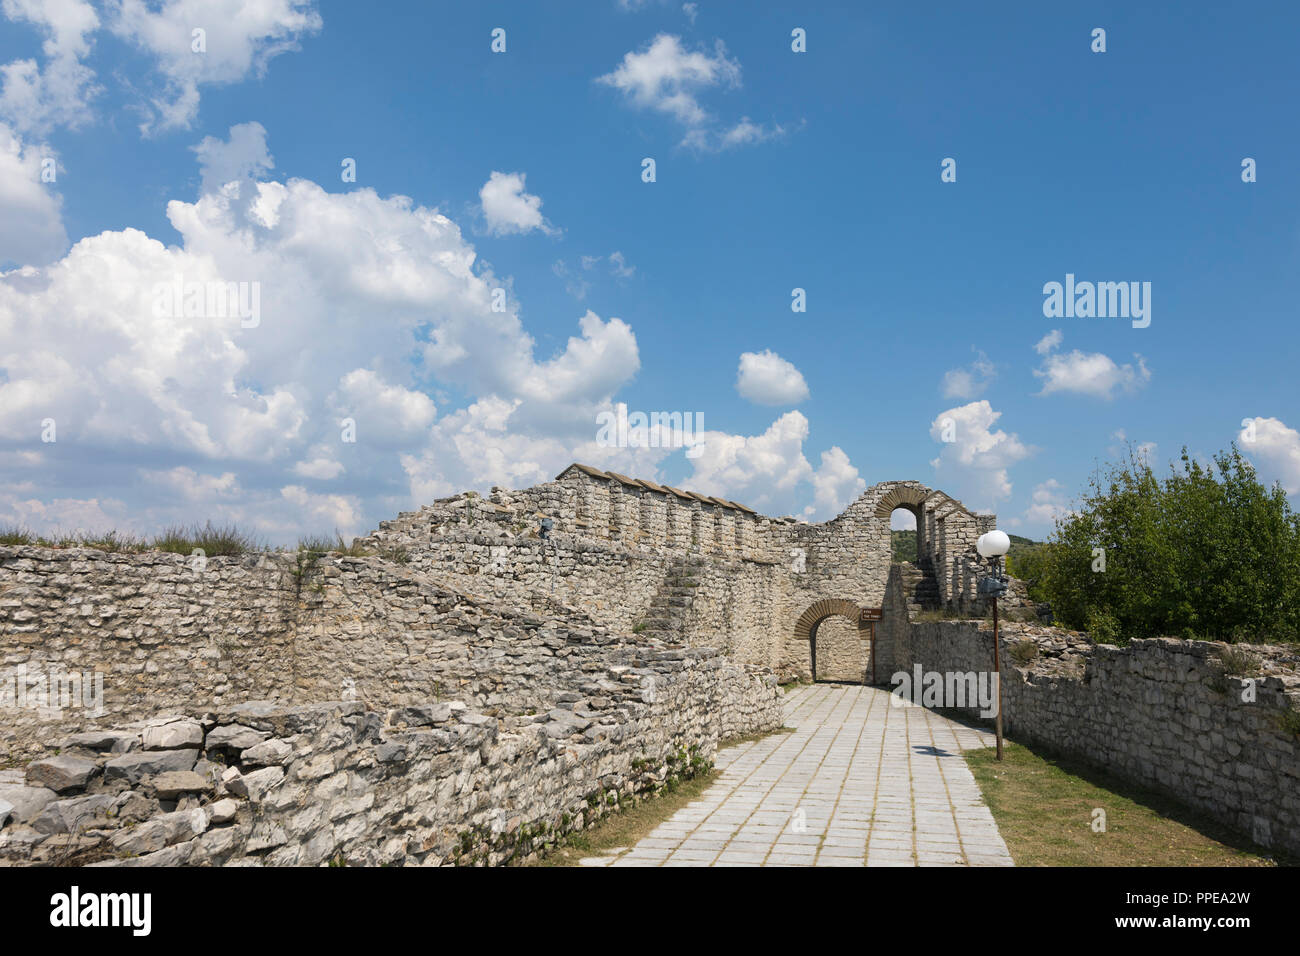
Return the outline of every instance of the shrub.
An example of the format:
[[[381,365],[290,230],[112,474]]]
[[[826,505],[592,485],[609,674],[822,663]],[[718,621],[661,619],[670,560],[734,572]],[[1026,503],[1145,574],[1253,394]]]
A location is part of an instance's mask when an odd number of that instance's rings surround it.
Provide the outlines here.
[[[1128,459],[1099,470],[1073,512],[1060,519],[1042,558],[1042,591],[1058,620],[1066,626],[1088,630],[1094,640],[1112,642],[1134,638],[1167,635],[1232,641],[1246,635],[1267,633],[1286,641],[1300,640],[1300,522],[1280,486],[1265,487],[1235,445],[1203,465],[1185,451],[1163,480],[1130,448]],[[1102,554],[1105,570],[1094,570]]]
[[[170,526],[153,539],[152,547],[161,551],[189,555],[196,549],[202,550],[205,556],[239,556],[248,552],[262,550],[262,544],[252,535],[242,531],[232,524],[214,526],[210,521],[201,526]]]
[[[1090,640],[1097,644],[1126,645],[1129,641],[1122,636],[1118,620],[1106,610],[1095,608],[1090,610],[1087,625],[1085,629]]]
[[[1018,548],[1014,544],[1006,559],[1007,574],[1025,581],[1029,598],[1039,604],[1047,601],[1045,586],[1045,574],[1048,557],[1048,546],[1040,543],[1024,545]]]
[[[1254,676],[1260,672],[1260,660],[1258,656],[1239,648],[1228,647],[1218,653],[1218,661],[1225,675]]]
[[[332,553],[338,553],[349,556],[358,557],[373,553],[360,544],[360,539],[354,538],[351,544],[345,543],[341,534],[336,531],[334,536],[324,535],[311,535],[300,537],[298,543],[297,550],[301,552],[308,552],[317,556]]]
[[[29,545],[38,543],[38,539],[27,530],[18,526],[0,526],[0,545]]]

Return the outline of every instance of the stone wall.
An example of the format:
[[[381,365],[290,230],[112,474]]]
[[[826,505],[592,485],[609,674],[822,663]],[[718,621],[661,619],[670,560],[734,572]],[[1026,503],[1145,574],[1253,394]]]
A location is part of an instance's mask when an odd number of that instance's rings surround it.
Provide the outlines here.
[[[140,719],[168,709],[213,708],[261,698],[300,703],[350,698],[389,705],[455,697],[476,706],[514,713],[551,708],[556,697],[581,682],[587,667],[611,665],[655,641],[595,622],[587,611],[535,592],[522,602],[470,594],[456,588],[457,575],[439,576],[381,557],[258,555],[242,559],[210,558],[200,571],[183,556],[14,547],[0,549],[0,707],[0,759],[10,759],[98,721]],[[102,679],[104,715],[98,715],[75,699],[59,710],[36,707],[43,682],[58,673]]]
[[[462,588],[518,604],[543,594],[584,609],[597,622],[616,629],[664,625],[663,636],[697,645],[719,647],[739,660],[774,668],[784,679],[812,677],[810,641],[794,626],[804,612],[825,599],[845,600],[861,608],[883,606],[892,558],[890,516],[894,507],[907,507],[917,516],[921,554],[937,578],[941,599],[957,609],[978,606],[973,583],[981,571],[973,542],[996,519],[972,514],[951,497],[915,482],[886,482],[870,487],[837,518],[818,524],[762,516],[736,503],[574,464],[552,482],[524,490],[495,489],[488,499],[469,494],[441,500],[382,524],[362,542],[381,551],[401,552],[413,569],[447,576]],[[672,593],[670,584],[689,561],[695,585],[693,594]],[[540,537],[543,518],[552,524],[546,541]]]
[[[867,632],[850,623],[842,617],[829,617],[818,625],[815,636],[816,679],[822,681],[870,683],[871,674],[870,647]]]
[[[0,771],[0,862],[11,864],[90,863],[97,865],[313,865],[325,863],[423,865],[496,864],[525,858],[635,798],[707,768],[722,738],[777,728],[783,718],[774,676],[756,676],[712,651],[642,648],[621,665],[591,668],[545,714],[493,716],[452,700],[375,711],[360,701],[296,705],[256,702],[157,718],[116,731],[84,732],[60,742],[60,753],[33,762],[23,771]]]
[[[1,547],[0,562],[0,759],[53,733],[69,732],[86,724],[85,708],[74,702],[61,712],[29,706],[14,696],[38,703],[52,675],[100,676],[110,719],[139,717],[161,708],[220,703],[233,691],[238,699],[287,698],[292,692],[292,669],[284,663],[293,657],[296,605],[290,557],[266,554],[245,560],[213,558],[198,572],[186,557],[169,554],[112,554],[89,550]]]
[[[1126,647],[1095,645],[1078,633],[1024,624],[1004,624],[1001,629],[1003,728],[1010,739],[1043,745],[1199,808],[1263,846],[1300,854],[1300,739],[1280,724],[1285,710],[1300,710],[1300,656],[1292,650],[1270,646],[1233,645],[1232,651],[1253,656],[1252,675],[1226,674],[1220,659],[1228,645],[1166,638],[1133,641]],[[895,670],[912,673],[915,666],[941,673],[992,673],[992,630],[982,622],[940,621],[908,624],[896,631]]]

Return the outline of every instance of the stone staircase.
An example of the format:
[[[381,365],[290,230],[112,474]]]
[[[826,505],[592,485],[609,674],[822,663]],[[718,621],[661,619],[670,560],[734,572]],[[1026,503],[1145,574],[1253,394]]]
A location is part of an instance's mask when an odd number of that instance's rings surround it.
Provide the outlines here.
[[[909,613],[924,610],[938,609],[941,604],[941,594],[937,579],[934,573],[931,559],[926,557],[914,562],[899,562],[900,572]]]
[[[665,641],[682,642],[685,632],[685,621],[692,608],[700,582],[699,574],[705,560],[699,557],[688,556],[674,559],[669,566],[667,573],[644,616],[636,627],[637,633],[660,638]]]

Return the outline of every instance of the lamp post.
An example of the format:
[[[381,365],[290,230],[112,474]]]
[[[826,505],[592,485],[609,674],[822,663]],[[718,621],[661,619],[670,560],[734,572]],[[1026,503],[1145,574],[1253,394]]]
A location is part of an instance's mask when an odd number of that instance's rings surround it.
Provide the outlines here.
[[[997,686],[996,693],[995,727],[996,739],[996,759],[1001,762],[1003,754],[1000,653],[997,597],[1006,590],[1007,584],[1000,572],[999,559],[1009,551],[1010,539],[1004,532],[995,529],[980,536],[976,544],[977,552],[990,562],[991,575],[978,582],[978,593],[991,599],[993,611],[993,633],[994,665]]]

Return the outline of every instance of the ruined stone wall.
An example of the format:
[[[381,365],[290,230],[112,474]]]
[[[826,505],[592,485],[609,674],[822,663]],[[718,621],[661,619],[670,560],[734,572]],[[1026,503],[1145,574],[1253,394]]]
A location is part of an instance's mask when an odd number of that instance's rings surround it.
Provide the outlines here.
[[[212,558],[197,572],[188,558],[170,554],[119,554],[77,549],[59,550],[21,546],[0,548],[0,757],[46,734],[79,728],[88,719],[78,700],[58,711],[27,706],[25,701],[41,701],[50,677],[101,675],[108,714],[117,719],[141,716],[160,708],[219,703],[234,693],[237,699],[282,698],[292,693],[292,669],[284,663],[293,657],[296,605],[292,557],[272,555],[241,559]]]
[[[871,487],[836,518],[821,525],[761,516],[736,504],[574,465],[553,482],[516,492],[496,489],[487,500],[469,494],[445,499],[381,525],[364,543],[378,549],[402,549],[411,568],[451,576],[460,587],[507,601],[526,602],[540,591],[588,611],[596,621],[616,629],[637,628],[655,614],[666,584],[685,560],[699,561],[699,587],[673,623],[675,637],[690,643],[723,648],[739,660],[773,667],[785,678],[812,676],[809,642],[795,633],[795,621],[816,602],[832,597],[864,607],[882,607],[891,560],[890,503],[898,499],[913,503],[925,553],[946,582],[941,591],[960,607],[974,595],[974,539],[994,523],[992,517],[971,516],[957,501],[914,482],[885,482]],[[539,539],[542,518],[553,522],[548,541]]]
[[[184,556],[0,547],[0,682],[0,760],[43,746],[55,735],[73,732],[102,720],[135,720],[166,710],[218,707],[249,700],[309,702],[349,698],[392,705],[455,697],[477,707],[513,713],[547,710],[593,666],[612,666],[652,642],[635,637],[630,627],[605,626],[583,609],[535,592],[524,603],[456,589],[457,575],[436,575],[381,557],[258,555],[242,559],[210,558],[200,571]],[[95,675],[102,681],[104,715],[89,710],[82,699],[55,711],[28,705],[40,699],[42,682],[59,673]],[[472,562],[475,548],[466,545],[462,557]],[[614,578],[591,584],[614,587]]]
[[[373,711],[360,701],[287,706],[262,701],[160,718],[116,731],[84,733],[63,741],[60,752],[0,777],[0,862],[11,864],[99,861],[97,865],[316,865],[321,863],[424,865],[496,864],[528,857],[638,796],[707,768],[721,739],[781,726],[780,694],[771,675],[758,678],[712,651],[647,649],[625,664],[591,671],[549,713],[499,718],[450,701]]]
[[[1093,644],[1077,633],[1025,624],[1007,624],[1000,628],[1004,730],[1011,739],[1046,746],[1197,807],[1264,846],[1300,853],[1300,738],[1280,725],[1283,711],[1300,709],[1300,655],[1281,647],[1234,645],[1234,651],[1250,653],[1258,662],[1251,702],[1246,676],[1226,674],[1218,659],[1227,645],[1165,638],[1134,641],[1124,648]],[[992,631],[980,622],[912,623],[896,654],[897,670],[911,672],[915,664],[930,672],[992,672]],[[1011,649],[1026,643],[1034,645],[1033,659],[1018,665]]]

